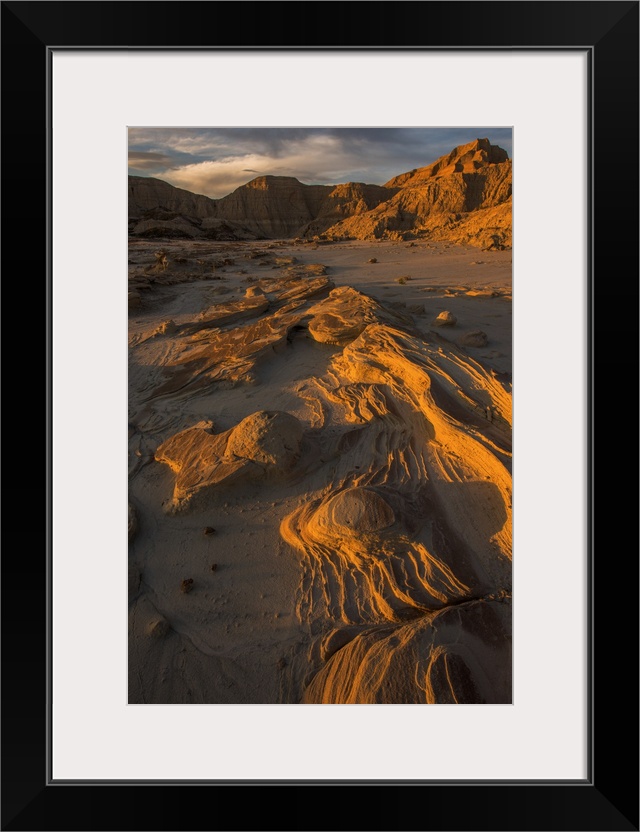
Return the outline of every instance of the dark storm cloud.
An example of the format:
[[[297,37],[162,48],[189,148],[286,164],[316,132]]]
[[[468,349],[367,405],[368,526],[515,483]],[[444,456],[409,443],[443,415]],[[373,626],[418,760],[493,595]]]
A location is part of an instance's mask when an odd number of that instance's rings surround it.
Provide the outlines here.
[[[151,172],[175,185],[217,198],[223,196],[248,181],[247,174],[294,176],[304,183],[336,184],[348,181],[382,184],[400,173],[429,164],[458,146],[483,137],[504,148],[512,156],[511,129],[486,126],[468,128],[358,127],[270,128],[129,128],[129,144],[134,162],[131,172]]]

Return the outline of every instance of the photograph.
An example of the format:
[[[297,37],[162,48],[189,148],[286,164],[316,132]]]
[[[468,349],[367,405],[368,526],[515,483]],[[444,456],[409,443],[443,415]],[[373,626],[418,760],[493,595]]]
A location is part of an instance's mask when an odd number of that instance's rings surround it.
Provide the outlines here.
[[[11,492],[36,507],[45,529],[6,524],[25,544],[6,548],[2,565],[4,610],[1,829],[10,832],[149,830],[444,830],[472,832],[639,832],[637,688],[633,673],[612,685],[611,647],[622,643],[637,671],[638,603],[611,589],[611,562],[620,547],[626,585],[637,583],[638,558],[627,558],[603,509],[629,458],[612,445],[612,394],[628,388],[629,356],[636,354],[638,275],[638,1],[350,4],[38,2],[2,0],[3,98],[5,309],[27,310],[42,346],[44,415],[22,399],[35,390],[14,350],[7,353],[8,391],[20,391],[20,413],[36,420],[23,445],[44,467],[44,494],[36,504],[32,462],[12,466]]]
[[[508,704],[512,702],[512,129],[481,126],[460,127],[254,128],[128,127],[128,704]]]

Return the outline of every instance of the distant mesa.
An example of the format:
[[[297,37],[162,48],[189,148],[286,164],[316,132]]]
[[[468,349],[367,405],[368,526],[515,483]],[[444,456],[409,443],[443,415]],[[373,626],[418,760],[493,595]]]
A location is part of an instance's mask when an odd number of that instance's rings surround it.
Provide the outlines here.
[[[178,188],[158,179],[129,176],[129,213],[130,233],[136,237],[233,240],[295,238],[314,239],[384,239],[399,240],[419,238],[472,244],[486,250],[510,248],[512,239],[512,165],[505,150],[481,137],[472,142],[458,147],[429,165],[400,174],[381,186],[352,182],[336,185],[305,185],[293,177],[277,176],[259,176],[218,201]]]
[[[508,161],[508,155],[506,151],[498,146],[491,145],[488,139],[477,139],[476,141],[455,148],[446,156],[441,157],[431,165],[405,173],[393,178],[386,183],[384,187],[404,187],[410,183],[414,185],[431,179],[445,177],[455,173],[474,173],[490,165],[499,164]]]
[[[161,180],[149,177],[129,176],[129,217],[144,217],[161,221],[176,218],[168,215],[180,215],[202,219],[216,216],[215,202],[207,197],[195,194],[183,189],[177,188]]]

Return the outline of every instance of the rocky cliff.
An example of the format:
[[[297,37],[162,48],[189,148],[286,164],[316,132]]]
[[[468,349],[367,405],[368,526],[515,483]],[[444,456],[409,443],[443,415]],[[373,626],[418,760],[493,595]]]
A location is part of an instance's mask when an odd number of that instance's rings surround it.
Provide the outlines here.
[[[221,199],[215,200],[175,188],[159,180],[129,177],[129,212],[133,234],[148,236],[214,237],[220,239],[315,237],[369,239],[410,239],[416,237],[473,244],[485,248],[510,248],[512,238],[512,166],[505,150],[484,139],[477,139],[471,143],[457,147],[430,165],[395,176],[383,186],[349,183],[334,186],[306,185],[292,177],[260,176]]]
[[[474,142],[457,148],[429,166],[408,172],[392,179],[384,187],[395,190],[393,196],[367,213],[350,216],[326,230],[328,235],[354,237],[360,239],[425,237],[431,239],[470,243],[486,247],[511,247],[511,194],[512,172],[511,163],[503,149],[492,145],[485,139],[479,139]]]
[[[129,176],[128,193],[129,219],[144,218],[148,219],[163,213],[174,214],[201,219],[216,216],[215,201],[203,195],[195,194],[187,190],[177,188],[164,181],[149,177]]]
[[[254,232],[257,237],[276,238],[298,237],[300,228],[311,222],[318,214],[322,204],[333,188],[332,186],[312,185],[305,185],[292,177],[270,176],[261,176],[242,186],[229,195],[217,201],[217,217],[235,222],[239,222]]]

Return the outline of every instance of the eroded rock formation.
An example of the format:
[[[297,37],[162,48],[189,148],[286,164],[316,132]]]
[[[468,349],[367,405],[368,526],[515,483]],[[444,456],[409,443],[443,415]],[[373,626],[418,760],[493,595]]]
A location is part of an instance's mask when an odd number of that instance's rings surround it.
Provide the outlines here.
[[[140,218],[154,213],[156,219],[163,220],[163,214],[175,214],[192,217],[202,218],[215,216],[215,201],[203,195],[196,194],[184,189],[177,188],[164,181],[149,177],[129,176],[129,218]]]
[[[213,488],[228,492],[244,483],[288,482],[297,504],[281,521],[280,533],[290,555],[298,559],[301,577],[294,610],[310,636],[301,661],[306,681],[298,700],[310,703],[503,703],[511,701],[510,649],[511,539],[511,388],[467,353],[435,333],[426,338],[417,333],[409,316],[347,286],[336,290],[327,276],[303,277],[294,274],[257,280],[240,300],[216,304],[191,321],[152,334],[166,342],[161,376],[150,381],[145,407],[210,390],[212,385],[256,382],[262,366],[299,336],[326,353],[326,371],[296,384],[297,414],[258,409],[226,430],[216,429],[214,416],[165,437],[153,454],[175,474],[168,511],[188,511],[196,495],[204,501]]]
[[[167,506],[167,510],[174,511],[185,507],[196,493],[218,485],[256,478],[285,476],[294,466],[299,456],[303,430],[298,420],[290,414],[276,411],[261,411],[248,416],[232,429],[216,435],[212,423],[202,422],[175,435],[160,445],[155,454],[156,460],[168,464],[177,476],[172,501]]]
[[[511,248],[511,187],[512,175],[511,162],[503,149],[481,138],[456,148],[431,164],[396,176],[383,185],[348,183],[337,185],[307,185],[290,176],[259,176],[218,201],[175,188],[160,180],[130,177],[129,192],[129,213],[134,222],[130,233],[137,236],[199,238],[227,240],[303,237],[374,239],[402,239],[416,237],[469,243],[484,248]]]

